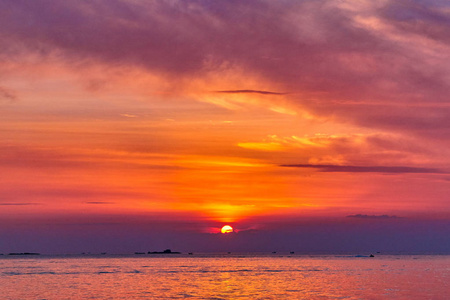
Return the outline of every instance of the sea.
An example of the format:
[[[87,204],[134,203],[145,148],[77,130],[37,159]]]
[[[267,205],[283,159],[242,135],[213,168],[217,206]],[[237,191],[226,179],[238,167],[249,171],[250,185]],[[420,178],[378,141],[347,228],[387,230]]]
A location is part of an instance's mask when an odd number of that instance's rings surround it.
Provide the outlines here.
[[[0,299],[217,299],[417,299],[450,299],[450,255],[377,255],[373,257],[354,255],[321,255],[271,254],[195,254],[189,255],[180,254],[160,255],[145,254],[137,255],[60,255],[56,256],[44,255],[0,255]]]

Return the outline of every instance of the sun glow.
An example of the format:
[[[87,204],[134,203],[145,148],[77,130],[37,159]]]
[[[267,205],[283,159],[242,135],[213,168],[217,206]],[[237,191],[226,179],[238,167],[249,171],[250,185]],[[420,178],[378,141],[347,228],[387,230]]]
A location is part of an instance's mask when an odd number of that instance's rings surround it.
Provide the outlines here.
[[[221,228],[221,232],[222,234],[231,233],[233,232],[233,228],[231,226],[227,225],[226,225]]]

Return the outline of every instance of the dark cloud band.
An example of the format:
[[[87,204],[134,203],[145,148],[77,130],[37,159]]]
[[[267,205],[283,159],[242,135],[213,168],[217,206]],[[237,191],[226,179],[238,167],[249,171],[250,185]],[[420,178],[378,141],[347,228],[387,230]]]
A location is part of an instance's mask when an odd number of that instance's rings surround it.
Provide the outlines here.
[[[393,215],[374,215],[360,214],[356,214],[354,215],[348,215],[347,218],[351,218],[368,219],[396,219],[400,218],[400,217]]]
[[[281,165],[282,167],[301,168],[312,168],[317,169],[322,172],[338,172],[361,173],[395,173],[399,174],[408,173],[434,173],[441,174],[446,173],[441,170],[433,168],[421,168],[417,167],[397,166],[363,166],[341,165],[330,165],[322,164],[324,165],[304,164],[289,164],[285,165]]]
[[[273,92],[269,91],[253,90],[224,90],[222,91],[215,91],[218,93],[237,94],[248,94],[246,93],[253,94],[272,95],[285,95],[288,93]]]

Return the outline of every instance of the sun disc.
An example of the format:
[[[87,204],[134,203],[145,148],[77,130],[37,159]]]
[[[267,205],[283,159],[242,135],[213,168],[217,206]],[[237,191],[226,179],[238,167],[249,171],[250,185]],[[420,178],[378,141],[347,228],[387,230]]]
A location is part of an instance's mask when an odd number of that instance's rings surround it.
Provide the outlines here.
[[[229,225],[226,225],[221,228],[221,233],[225,234],[226,233],[231,233],[233,232],[233,228]]]

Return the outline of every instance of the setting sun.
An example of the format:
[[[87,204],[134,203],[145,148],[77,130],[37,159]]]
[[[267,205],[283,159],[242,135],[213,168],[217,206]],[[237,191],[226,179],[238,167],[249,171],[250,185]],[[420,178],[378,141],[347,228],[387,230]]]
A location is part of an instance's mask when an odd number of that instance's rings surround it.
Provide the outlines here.
[[[226,233],[231,233],[233,232],[233,228],[231,226],[227,225],[223,226],[221,229],[221,233],[225,234]]]

